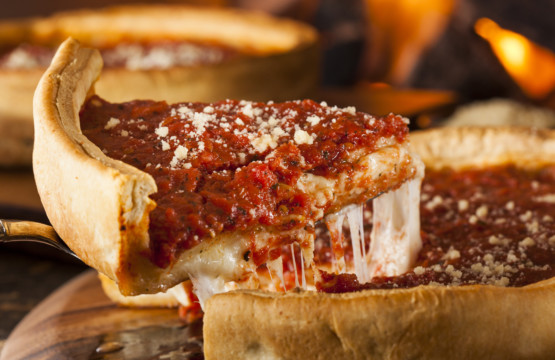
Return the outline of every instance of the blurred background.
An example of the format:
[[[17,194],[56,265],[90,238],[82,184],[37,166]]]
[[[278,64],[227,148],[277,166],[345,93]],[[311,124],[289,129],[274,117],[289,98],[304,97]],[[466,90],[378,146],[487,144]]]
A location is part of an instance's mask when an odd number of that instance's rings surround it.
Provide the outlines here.
[[[292,18],[313,25],[321,34],[323,62],[322,86],[349,86],[361,83],[373,86],[388,85],[400,89],[420,89],[453,91],[459,104],[473,101],[501,97],[537,105],[553,107],[553,90],[555,86],[555,23],[552,16],[555,12],[555,0],[538,0],[531,2],[508,0],[481,1],[477,0],[231,0],[171,0],[167,1],[87,0],[72,1],[64,0],[43,1],[25,0],[4,4],[0,18],[14,18],[49,15],[58,11],[82,8],[98,8],[116,4],[149,3],[194,4],[204,6],[236,7],[262,11],[281,17]]]
[[[235,0],[143,1],[149,3],[195,4],[201,6],[234,7],[260,11],[280,17],[291,18],[312,25],[320,35],[321,66],[318,88],[313,97],[340,106],[354,105],[359,110],[379,115],[394,112],[410,117],[412,130],[464,124],[489,125],[511,124],[553,127],[555,123],[555,36],[555,0],[520,1],[515,0]],[[52,290],[85,269],[82,264],[40,245],[0,245],[0,312],[3,318],[0,339],[5,339],[18,321]],[[22,219],[47,222],[35,190],[30,166],[0,167],[0,218]],[[81,8],[98,8],[110,5],[137,3],[141,1],[87,0],[22,0],[3,3],[0,20],[50,15],[56,12]]]

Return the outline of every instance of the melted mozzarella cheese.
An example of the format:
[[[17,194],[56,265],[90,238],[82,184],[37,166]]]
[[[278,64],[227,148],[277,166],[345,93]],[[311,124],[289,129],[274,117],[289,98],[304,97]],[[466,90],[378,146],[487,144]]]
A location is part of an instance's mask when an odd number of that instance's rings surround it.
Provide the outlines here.
[[[301,287],[304,291],[305,290],[307,289],[307,284],[305,268],[304,256],[302,256],[300,257],[301,261],[301,276],[302,280]]]
[[[354,267],[357,277],[361,283],[365,283],[369,281],[368,271],[365,265],[366,254],[364,238],[363,218],[362,214],[363,206],[361,203],[360,205],[350,206],[346,213],[349,224],[351,241],[353,252]]]
[[[280,286],[283,290],[284,291],[286,291],[284,276],[283,271],[283,261],[281,256],[277,258],[266,263],[270,276],[273,282],[273,275],[277,276],[278,281]],[[277,288],[275,289],[279,291],[279,287],[275,287]]]
[[[205,242],[190,250],[185,255],[181,256],[175,266],[186,272],[193,285],[193,290],[203,308],[209,298],[216,294],[242,288],[255,289],[268,284],[261,284],[257,272],[256,266],[251,259],[246,260],[244,255],[250,248],[251,240],[257,245],[256,250],[269,246],[276,235],[270,232],[261,232],[248,235],[236,233],[229,233],[211,241]],[[298,229],[292,230],[284,235],[298,239],[292,246],[292,256],[298,246],[301,256],[301,280],[299,274],[295,272],[296,280],[295,286],[306,289],[307,283],[305,276],[305,266],[313,266],[314,232],[306,229]],[[286,291],[286,284],[283,271],[283,261],[281,257],[266,263],[271,282],[277,282],[277,287],[272,291]],[[187,302],[183,301],[183,305],[188,306]],[[176,298],[184,300],[182,296]],[[293,267],[296,268],[296,259]]]
[[[344,273],[346,270],[346,266],[344,254],[343,243],[343,224],[345,215],[341,211],[339,213],[328,215],[325,220],[330,236],[331,241],[332,255],[333,253],[332,262],[332,270],[336,273]]]
[[[401,274],[411,269],[421,247],[419,210],[420,188],[422,177],[418,175],[415,179],[408,181],[397,190],[388,192],[373,200],[373,225],[369,250],[367,254],[363,222],[363,205],[350,205],[339,212],[325,217],[332,240],[332,252],[334,256],[334,272],[339,273],[350,272],[355,274],[361,283],[369,282],[373,276],[392,276]],[[231,238],[220,242],[219,246],[212,246],[201,249],[195,258],[189,257],[188,273],[194,287],[194,291],[202,306],[212,295],[240,288],[251,288],[259,286],[258,281],[251,280],[257,276],[254,267],[243,259],[243,255],[248,247],[246,242]],[[307,289],[305,266],[313,266],[314,234],[300,231],[297,236],[305,241],[290,244],[291,257],[293,264],[296,287]],[[284,273],[283,260],[281,256],[266,263],[271,282],[275,284],[275,291],[287,291]],[[342,243],[343,236],[342,229],[345,218],[347,218],[353,252],[353,264],[346,265]],[[299,278],[295,254],[297,246],[300,252],[301,273]],[[189,299],[178,293],[173,293],[184,306],[190,305]],[[260,234],[256,241],[263,244],[269,234]],[[232,281],[239,278],[247,279],[239,283]]]
[[[419,212],[421,176],[403,184],[399,189],[385,194],[373,200],[373,226],[371,236],[370,250],[366,260],[370,277],[378,276],[391,276],[398,275],[410,270],[422,246],[420,234],[420,219]]]
[[[376,276],[392,276],[399,275],[411,269],[422,246],[420,235],[420,189],[423,176],[423,166],[419,165],[417,174],[415,178],[405,183],[398,189],[383,194],[373,200],[373,223],[369,252],[367,254],[363,223],[363,205],[351,205],[334,214],[328,215],[326,221],[331,239],[332,258],[333,272],[338,273],[354,273],[361,283],[366,283]],[[345,266],[344,251],[342,247],[343,225],[345,214],[347,217],[353,254],[353,263]]]
[[[290,243],[291,258],[293,263],[293,267],[295,282],[295,287],[299,288],[300,286],[298,275],[297,267],[296,262],[295,251],[295,247],[293,243],[291,245]]]
[[[184,283],[182,283],[178,285],[167,290],[168,293],[175,297],[175,298],[182,306],[187,307],[193,304],[192,300],[189,295],[189,294],[185,289]]]
[[[364,233],[363,212],[363,204],[354,204],[346,207],[337,213],[326,217],[326,223],[330,232],[332,247],[332,253],[335,260],[333,269],[335,273],[354,273],[362,284],[370,280],[369,272],[367,268],[367,262],[366,245]],[[341,244],[343,237],[343,227],[345,215],[348,221],[352,252],[353,250],[353,263],[346,267],[344,252]]]
[[[313,263],[313,248],[301,246],[297,242],[290,244],[291,259],[293,267],[295,283],[295,287],[305,290],[308,288],[306,276],[305,266]],[[287,286],[285,281],[284,270],[283,257],[281,256],[273,260],[267,262],[266,266],[272,282],[274,282],[273,276],[277,276],[278,285],[276,287],[276,291],[281,291],[279,290],[288,291]],[[297,266],[296,255],[297,247],[298,247],[300,262],[300,276]]]
[[[190,278],[193,284],[194,291],[198,298],[202,307],[207,299],[213,295],[219,293],[226,291],[225,282],[248,277],[255,273],[254,266],[251,261],[247,261],[243,258],[245,253],[249,248],[249,243],[248,238],[239,234],[233,233],[210,241],[204,242],[183,254],[178,260],[174,266],[175,276],[186,277]],[[179,269],[186,274],[177,273],[175,269]]]

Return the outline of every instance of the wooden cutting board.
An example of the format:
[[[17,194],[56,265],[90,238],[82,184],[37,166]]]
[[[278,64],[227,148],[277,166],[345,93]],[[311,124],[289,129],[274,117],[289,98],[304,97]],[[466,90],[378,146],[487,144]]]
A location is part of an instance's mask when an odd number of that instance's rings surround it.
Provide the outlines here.
[[[104,294],[95,271],[90,270],[80,275],[57,290],[37,306],[21,321],[8,338],[0,356],[0,360],[71,359],[123,359],[127,360],[158,359],[202,359],[202,322],[186,326],[179,321],[176,309],[133,309],[120,307],[112,303]]]

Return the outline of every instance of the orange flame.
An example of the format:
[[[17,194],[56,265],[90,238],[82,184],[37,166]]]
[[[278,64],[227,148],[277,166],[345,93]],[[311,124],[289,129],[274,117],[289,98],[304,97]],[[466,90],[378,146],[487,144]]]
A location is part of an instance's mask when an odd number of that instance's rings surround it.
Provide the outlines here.
[[[485,18],[481,18],[475,24],[475,29],[476,33],[488,41],[495,54],[509,74],[519,86],[526,95],[534,99],[542,99],[549,95],[555,88],[555,54],[547,49],[536,44],[519,34],[502,28],[492,20]]]
[[[453,12],[456,0],[366,0],[366,7],[368,22],[369,45],[370,49],[367,61],[373,80],[384,81],[394,85],[403,85],[411,73],[422,53],[435,43],[443,32]]]

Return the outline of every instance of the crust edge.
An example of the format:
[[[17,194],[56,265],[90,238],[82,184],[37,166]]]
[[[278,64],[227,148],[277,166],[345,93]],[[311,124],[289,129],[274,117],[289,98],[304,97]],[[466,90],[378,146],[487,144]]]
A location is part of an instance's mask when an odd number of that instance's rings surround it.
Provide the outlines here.
[[[324,358],[345,359],[403,359],[412,358],[435,359],[460,359],[479,358],[502,359],[529,359],[542,358],[555,351],[553,321],[555,321],[553,291],[555,280],[551,279],[528,287],[508,289],[490,286],[472,286],[455,288],[423,286],[417,288],[380,291],[372,290],[356,293],[336,295],[312,293],[291,293],[278,296],[252,292],[237,292],[215,297],[208,302],[204,319],[205,359],[227,358],[232,359],[320,359]]]
[[[135,276],[131,253],[144,250],[148,245],[148,232],[148,213],[155,205],[147,196],[157,190],[153,178],[126,164],[110,159],[80,133],[79,114],[80,107],[88,95],[100,72],[102,61],[97,51],[81,48],[76,40],[68,39],[61,46],[50,67],[42,77],[34,96],[35,140],[33,155],[33,168],[38,191],[50,221],[60,235],[84,261],[119,282],[122,289],[126,289]],[[76,194],[71,198],[65,197],[64,193]],[[87,189],[97,189],[96,193],[86,192]],[[67,213],[74,214],[71,218],[65,217]]]

